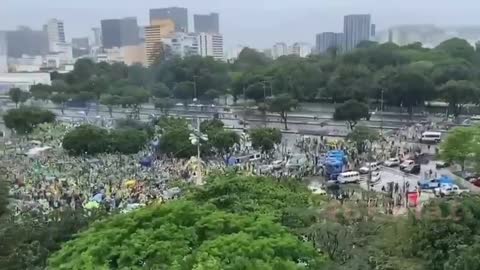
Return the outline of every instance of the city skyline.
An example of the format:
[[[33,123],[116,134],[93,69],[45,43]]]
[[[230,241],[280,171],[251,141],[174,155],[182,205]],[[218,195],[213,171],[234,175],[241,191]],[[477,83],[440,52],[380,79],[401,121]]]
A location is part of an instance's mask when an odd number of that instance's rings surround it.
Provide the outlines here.
[[[66,3],[59,2],[52,6],[52,1],[40,0],[4,0],[0,12],[0,24],[3,30],[13,30],[19,25],[26,25],[34,29],[39,29],[49,18],[57,18],[64,21],[66,30],[67,39],[89,35],[91,27],[99,27],[101,19],[129,17],[137,17],[139,26],[148,25],[150,9],[166,8],[174,6],[188,8],[189,30],[194,30],[193,19],[194,14],[208,14],[212,12],[219,13],[221,18],[221,32],[225,37],[226,47],[231,47],[237,44],[243,44],[256,48],[269,48],[276,42],[294,43],[300,41],[315,44],[315,34],[323,32],[341,32],[343,25],[342,16],[349,14],[372,14],[372,21],[376,23],[378,32],[394,25],[409,24],[427,24],[450,25],[445,19],[445,15],[452,19],[453,25],[479,25],[474,7],[479,5],[471,0],[460,0],[453,3],[438,3],[431,0],[427,0],[420,2],[395,0],[384,3],[368,0],[357,1],[349,0],[317,2],[312,0],[294,1],[287,0],[280,3],[272,0],[264,0],[259,6],[258,1],[245,0],[240,3],[227,3],[217,0],[205,0],[201,4],[194,1],[174,1],[166,0],[161,2],[146,0],[134,5],[125,1],[118,1],[106,0],[101,2],[89,0],[85,0],[80,3]],[[412,6],[414,5],[417,12],[411,13]],[[436,8],[431,8],[434,2]],[[20,15],[18,9],[23,9]]]

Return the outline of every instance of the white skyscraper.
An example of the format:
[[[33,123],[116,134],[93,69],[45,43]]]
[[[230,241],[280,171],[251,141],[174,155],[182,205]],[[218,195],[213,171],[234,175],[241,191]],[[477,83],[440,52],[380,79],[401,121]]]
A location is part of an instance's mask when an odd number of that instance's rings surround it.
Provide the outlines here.
[[[280,57],[288,54],[288,48],[286,44],[282,42],[281,42],[274,44],[274,45],[272,49],[272,58],[275,59],[276,59]]]
[[[344,17],[344,36],[345,42],[344,51],[348,52],[356,48],[357,45],[362,41],[366,41],[370,40],[371,34],[371,16],[368,14],[361,14],[359,15],[348,15]]]
[[[224,60],[223,37],[221,34],[207,33],[199,33],[198,36],[198,47],[199,55],[204,57],[209,56],[211,56],[217,60]]]
[[[6,35],[4,32],[0,32],[0,73],[6,73],[8,72],[7,49]]]
[[[64,22],[56,19],[50,19],[44,27],[44,29],[47,33],[49,45],[49,49],[51,52],[55,52],[55,49],[58,43],[66,43],[64,28]]]
[[[92,35],[93,33],[92,43],[91,45],[95,47],[101,47],[102,45],[102,35],[101,28],[97,27],[93,28],[92,29]]]

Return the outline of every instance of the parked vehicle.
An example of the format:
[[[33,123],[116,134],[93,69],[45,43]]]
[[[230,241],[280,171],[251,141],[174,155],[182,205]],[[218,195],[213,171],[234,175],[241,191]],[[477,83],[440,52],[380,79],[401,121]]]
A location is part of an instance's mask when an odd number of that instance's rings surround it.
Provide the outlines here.
[[[448,184],[452,185],[454,184],[454,180],[452,178],[445,176],[441,176],[440,178],[428,180],[424,180],[418,181],[418,186],[422,189],[432,189],[437,188],[443,185]]]
[[[461,189],[457,186],[459,185],[451,184],[443,184],[442,186],[434,189],[434,194],[437,196],[442,196],[440,197],[454,195],[459,195],[463,193],[467,193],[470,191],[467,189]]]
[[[400,164],[400,159],[398,158],[392,158],[388,159],[388,160],[384,162],[384,165],[388,167],[392,167],[399,166]]]
[[[409,160],[405,160],[399,165],[400,169],[401,170],[405,169],[405,168],[414,164],[415,164],[415,161],[413,160],[407,159]]]
[[[437,169],[444,168],[446,168],[450,166],[450,164],[448,162],[439,160],[440,161],[436,161],[435,164]]]
[[[405,168],[404,169],[403,171],[407,173],[414,174],[420,174],[421,169],[421,165],[419,164],[413,164]]]
[[[367,163],[359,169],[359,172],[362,174],[367,174],[371,171],[377,171],[381,168],[380,167],[378,162],[370,162],[372,163]]]
[[[374,184],[380,181],[381,180],[380,171],[373,171],[371,177],[370,183],[373,184]]]
[[[441,132],[424,132],[421,137],[421,142],[424,143],[439,143],[441,140]]]
[[[349,171],[351,172],[346,172],[340,173],[337,179],[338,183],[342,184],[353,183],[358,183],[360,180],[360,173],[356,171]]]

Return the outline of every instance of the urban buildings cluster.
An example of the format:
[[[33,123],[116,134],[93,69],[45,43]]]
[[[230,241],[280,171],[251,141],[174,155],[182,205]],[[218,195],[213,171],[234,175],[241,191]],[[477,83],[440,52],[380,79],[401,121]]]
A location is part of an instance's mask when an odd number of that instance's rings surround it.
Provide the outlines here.
[[[369,41],[375,38],[376,25],[371,23],[371,14],[354,14],[344,16],[343,32],[338,33],[334,32],[324,32],[316,35],[316,44],[315,49],[316,53],[321,54],[327,53],[329,50],[334,49],[339,53],[348,52],[354,49],[363,41]]]
[[[15,72],[35,72],[56,70],[65,72],[70,70],[76,59],[85,57],[89,57],[96,61],[119,62],[130,64],[138,63],[147,66],[158,60],[178,55],[182,57],[189,55],[211,56],[218,60],[224,60],[223,36],[220,32],[219,13],[194,14],[194,32],[189,32],[189,16],[187,8],[175,7],[151,9],[149,24],[140,27],[136,17],[131,17],[101,20],[99,27],[93,27],[90,37],[83,37],[73,38],[67,41],[66,34],[66,28],[62,20],[52,19],[47,21],[41,30],[35,30],[22,26],[10,31],[0,31],[0,73]]]

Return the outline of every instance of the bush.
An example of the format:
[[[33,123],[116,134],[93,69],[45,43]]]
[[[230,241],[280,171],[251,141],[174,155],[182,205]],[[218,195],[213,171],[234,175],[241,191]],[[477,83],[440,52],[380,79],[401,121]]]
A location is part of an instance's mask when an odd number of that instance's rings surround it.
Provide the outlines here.
[[[26,134],[31,133],[36,126],[42,123],[50,123],[54,122],[56,117],[55,114],[48,110],[41,109],[36,107],[20,107],[22,108],[8,110],[6,114],[3,117],[6,127],[13,130],[19,134]]]
[[[73,155],[89,154],[93,155],[106,152],[109,150],[109,135],[107,130],[95,126],[89,125],[83,125],[74,129],[66,134],[63,140],[63,148]]]
[[[90,125],[83,125],[78,127],[66,134],[63,140],[63,148],[73,155],[77,155],[86,154],[93,155],[101,153],[110,153],[133,154],[139,152],[145,145],[149,138],[146,132],[142,130],[131,128],[116,129],[109,132],[105,129]]]

